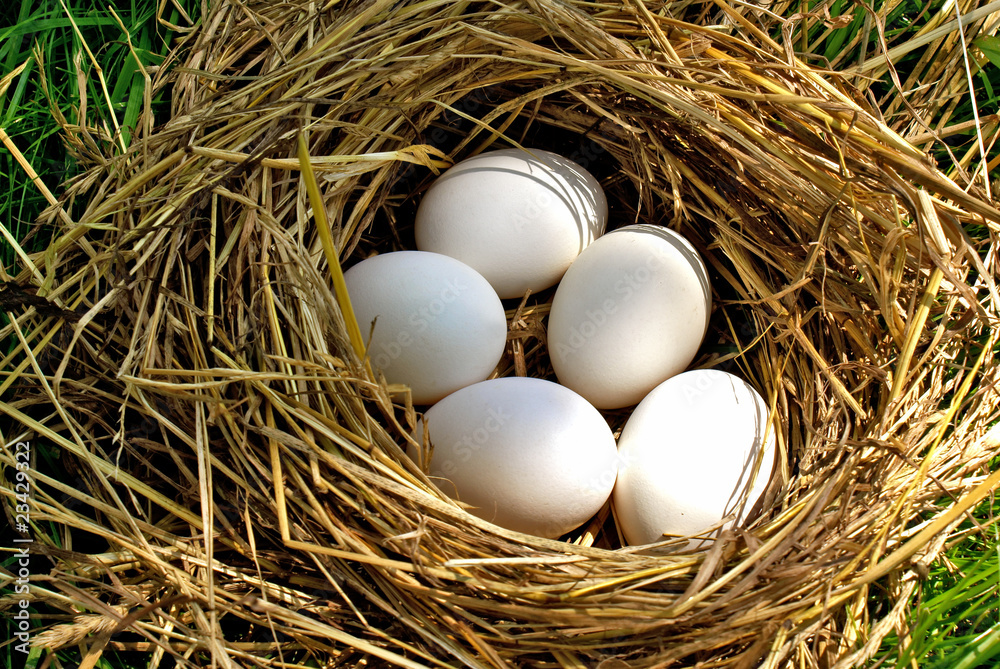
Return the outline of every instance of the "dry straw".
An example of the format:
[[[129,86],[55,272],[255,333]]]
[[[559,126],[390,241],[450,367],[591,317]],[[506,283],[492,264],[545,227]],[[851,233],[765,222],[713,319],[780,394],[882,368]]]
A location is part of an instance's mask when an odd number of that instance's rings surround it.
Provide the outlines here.
[[[18,348],[4,359],[3,410],[38,441],[57,447],[69,477],[38,472],[34,518],[59,529],[63,545],[38,537],[55,566],[34,588],[34,597],[68,613],[93,615],[37,638],[50,646],[86,640],[88,666],[109,649],[149,651],[154,666],[305,666],[634,667],[846,667],[864,664],[890,630],[907,631],[902,617],[918,577],[971,507],[988,495],[999,478],[984,467],[998,444],[985,433],[998,414],[994,357],[998,308],[995,257],[984,254],[1000,230],[1000,214],[985,198],[953,181],[869,110],[842,77],[810,68],[755,26],[762,15],[720,3],[464,2],[250,2],[216,2],[176,55],[183,61],[153,82],[174,106],[122,156],[101,158],[92,129],[68,128],[72,148],[95,166],[69,186],[47,220],[57,234],[47,251],[28,257],[8,290]],[[340,262],[409,245],[414,204],[435,173],[473,152],[510,143],[552,149],[578,158],[601,177],[613,204],[613,225],[642,221],[669,225],[693,239],[715,274],[717,309],[701,366],[723,366],[749,379],[773,405],[782,470],[756,523],[696,555],[645,555],[621,547],[608,510],[565,542],[518,535],[477,519],[446,498],[403,454],[415,416],[404,389],[384,386],[360,357],[337,277]],[[497,373],[547,374],[544,295],[511,308],[511,346]]]

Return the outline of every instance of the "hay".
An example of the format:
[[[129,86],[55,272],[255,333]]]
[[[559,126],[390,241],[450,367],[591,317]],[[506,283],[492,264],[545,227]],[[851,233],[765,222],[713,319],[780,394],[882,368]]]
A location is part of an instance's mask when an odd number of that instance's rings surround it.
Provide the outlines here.
[[[87,658],[106,648],[150,650],[154,666],[169,654],[180,666],[359,666],[727,666],[851,667],[867,660],[900,619],[920,569],[938,556],[949,533],[998,481],[984,467],[998,444],[984,435],[998,416],[994,355],[998,309],[995,256],[982,256],[1000,231],[1000,211],[949,179],[855,99],[836,76],[808,68],[754,26],[753,15],[716,4],[731,27],[704,27],[682,20],[699,5],[533,1],[513,3],[278,2],[218,3],[182,47],[184,62],[154,84],[173,95],[172,117],[67,187],[62,209],[50,213],[57,235],[46,252],[26,259],[15,285],[47,302],[25,299],[11,328],[21,346],[6,358],[3,413],[57,448],[78,486],[38,473],[35,518],[95,536],[103,553],[47,548],[56,567],[34,597],[61,608],[119,619],[127,637],[99,636]],[[482,522],[449,501],[401,452],[416,416],[403,389],[384,386],[358,356],[330,279],[339,270],[314,222],[326,216],[341,263],[406,245],[419,192],[450,161],[504,142],[551,148],[577,159],[601,177],[613,204],[612,225],[643,221],[670,225],[694,241],[716,275],[717,311],[700,366],[724,366],[746,377],[772,403],[783,466],[760,517],[750,529],[730,532],[706,554],[651,556],[621,548],[607,511],[565,543],[519,535]],[[498,373],[545,375],[545,294],[510,311],[514,342]],[[325,211],[314,213],[298,155],[297,138],[304,137]],[[93,140],[78,131],[75,149],[97,161]],[[882,606],[869,608],[871,587],[879,588]]]

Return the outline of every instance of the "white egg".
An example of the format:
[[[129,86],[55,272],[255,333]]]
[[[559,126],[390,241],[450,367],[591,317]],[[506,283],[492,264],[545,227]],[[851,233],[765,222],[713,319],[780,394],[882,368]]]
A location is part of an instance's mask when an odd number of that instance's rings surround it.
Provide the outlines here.
[[[434,182],[423,197],[416,214],[415,231],[417,248],[455,257],[479,271],[494,287],[501,298],[520,298],[528,290],[537,292],[556,284],[577,255],[606,230],[607,201],[598,181],[579,164],[556,154],[541,150],[504,149],[480,154],[456,164]]]
[[[424,417],[433,450],[429,470],[443,492],[473,507],[471,513],[510,530],[554,539],[580,526],[600,510],[610,496],[617,475],[617,451],[612,431],[599,412],[576,393],[558,384],[538,378],[506,377],[475,384],[453,393],[429,409]],[[423,433],[422,422],[417,430],[418,439]]]
[[[409,385],[415,404],[430,404],[463,387],[487,379],[502,357],[506,342],[507,326],[503,304],[487,281],[464,263],[445,255],[416,251],[399,251],[370,257],[345,271],[345,280],[353,308],[363,336],[372,335],[367,349],[372,365],[383,372],[388,382]]]
[[[619,438],[620,471],[613,495],[615,510],[620,529],[629,544],[638,545],[663,540],[662,534],[689,536],[705,532],[731,514],[735,517],[724,526],[741,523],[763,494],[774,471],[775,451],[773,429],[765,444],[768,406],[759,393],[739,377],[717,370],[690,370],[661,383],[634,409]],[[688,548],[707,547],[707,541],[690,540]]]
[[[711,291],[706,267],[689,240],[662,226],[642,224],[614,230],[594,242],[574,262],[564,276],[553,298],[546,335],[551,359],[558,381],[576,391],[600,409],[620,408],[637,403],[658,384],[690,366],[706,334],[711,310]]]

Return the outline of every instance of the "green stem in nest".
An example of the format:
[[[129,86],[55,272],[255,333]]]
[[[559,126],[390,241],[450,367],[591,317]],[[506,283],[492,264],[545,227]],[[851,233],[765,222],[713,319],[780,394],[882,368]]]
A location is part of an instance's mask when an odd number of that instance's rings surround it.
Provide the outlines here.
[[[370,377],[372,376],[369,364],[365,357],[365,348],[360,329],[352,308],[338,254],[330,231],[325,208],[312,167],[304,134],[298,134],[298,156],[304,181],[312,208],[316,225],[332,276],[334,293],[344,319],[352,346],[359,360],[363,360]]]

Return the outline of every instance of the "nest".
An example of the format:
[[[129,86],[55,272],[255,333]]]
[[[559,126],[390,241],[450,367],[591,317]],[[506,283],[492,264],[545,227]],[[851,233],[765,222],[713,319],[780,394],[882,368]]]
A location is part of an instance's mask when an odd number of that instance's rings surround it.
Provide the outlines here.
[[[704,9],[689,3],[599,3],[541,0],[514,3],[322,2],[218,2],[176,55],[185,59],[153,84],[172,97],[172,116],[156,128],[150,115],[128,153],[96,161],[84,134],[74,136],[96,165],[66,188],[63,206],[49,212],[55,239],[45,253],[27,257],[15,282],[18,349],[4,361],[18,395],[1,409],[59,452],[63,476],[38,473],[34,517],[66,529],[71,546],[35,545],[53,560],[52,578],[33,590],[36,600],[86,617],[51,627],[35,641],[52,648],[92,640],[90,655],[107,648],[151,651],[154,666],[289,666],[648,667],[853,666],[870,659],[887,633],[899,629],[921,569],[938,556],[950,532],[998,480],[985,466],[997,444],[986,431],[999,414],[994,356],[998,310],[995,257],[986,251],[1000,229],[1000,213],[977,191],[962,189],[889,128],[835,74],[811,69],[754,25],[752,14],[717,5],[721,26],[683,20]],[[777,476],[754,523],[722,534],[709,551],[651,555],[621,546],[609,508],[564,541],[547,540],[503,530],[471,515],[446,496],[403,454],[417,414],[405,391],[372,374],[350,333],[332,277],[367,254],[412,247],[412,218],[422,190],[450,163],[488,148],[515,145],[549,149],[575,159],[601,179],[611,203],[611,226],[654,222],[680,231],[698,247],[713,274],[716,305],[709,337],[694,366],[723,368],[747,378],[771,403],[780,458]],[[551,376],[543,338],[548,292],[509,306],[510,343],[496,374]]]

